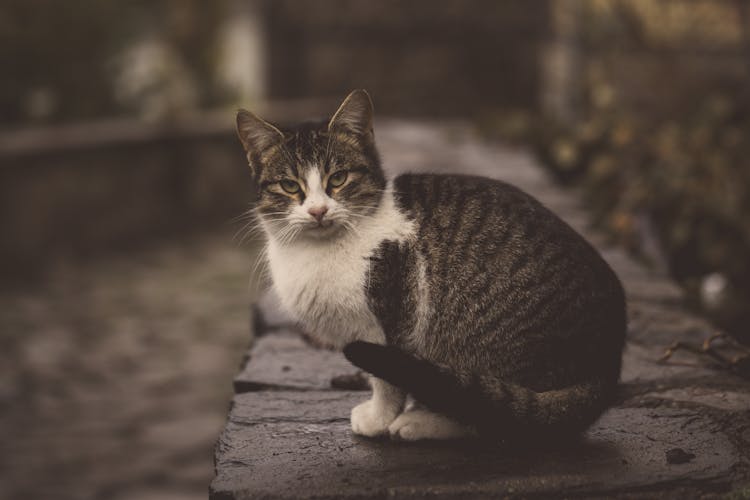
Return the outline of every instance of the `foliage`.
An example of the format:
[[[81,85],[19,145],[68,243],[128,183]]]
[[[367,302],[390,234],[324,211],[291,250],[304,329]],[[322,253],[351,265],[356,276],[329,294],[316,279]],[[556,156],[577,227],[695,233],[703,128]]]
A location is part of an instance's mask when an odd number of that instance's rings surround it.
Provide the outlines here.
[[[595,22],[595,33],[584,33],[583,118],[571,127],[540,120],[532,138],[540,157],[562,181],[581,185],[598,224],[621,243],[656,264],[664,264],[684,286],[692,303],[705,309],[718,324],[739,338],[750,342],[747,324],[750,319],[750,166],[750,55],[735,49],[747,46],[742,42],[726,53],[714,46],[696,54],[696,47],[705,47],[705,41],[686,39],[685,30],[675,30],[681,34],[677,43],[661,33],[655,46],[648,34],[658,23],[622,3],[604,2],[618,8],[608,12],[607,22]],[[707,283],[720,276],[722,285],[712,296]],[[707,54],[725,54],[720,69]]]

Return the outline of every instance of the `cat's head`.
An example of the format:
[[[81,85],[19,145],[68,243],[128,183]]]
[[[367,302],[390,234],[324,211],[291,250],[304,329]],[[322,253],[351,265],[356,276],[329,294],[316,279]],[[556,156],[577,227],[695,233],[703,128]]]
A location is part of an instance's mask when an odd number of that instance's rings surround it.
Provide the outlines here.
[[[386,183],[375,147],[372,125],[373,107],[368,94],[363,90],[354,90],[343,102],[331,119],[318,123],[309,123],[287,130],[282,130],[242,109],[237,116],[237,132],[245,150],[258,190],[257,213],[265,229],[279,240],[290,241],[299,237],[326,238],[348,231],[356,231],[360,222],[376,210],[381,200]]]

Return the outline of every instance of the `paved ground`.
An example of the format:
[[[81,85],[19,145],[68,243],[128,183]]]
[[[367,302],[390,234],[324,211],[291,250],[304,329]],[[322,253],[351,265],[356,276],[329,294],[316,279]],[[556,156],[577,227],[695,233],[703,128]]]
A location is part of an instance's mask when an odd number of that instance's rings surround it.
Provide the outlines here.
[[[210,487],[211,498],[306,497],[373,497],[394,496],[472,498],[476,496],[630,496],[709,497],[732,492],[737,499],[750,497],[750,389],[747,382],[702,366],[694,358],[679,353],[669,365],[656,363],[665,346],[675,340],[700,341],[714,331],[708,323],[684,310],[679,290],[664,275],[646,270],[587,228],[585,214],[577,204],[575,194],[555,187],[526,153],[483,144],[460,126],[432,126],[394,122],[378,128],[378,138],[386,166],[403,170],[457,171],[481,173],[514,183],[543,201],[596,244],[624,281],[629,304],[629,339],[624,359],[623,398],[576,445],[546,450],[497,449],[477,442],[402,444],[353,437],[349,429],[348,417],[351,407],[368,396],[357,390],[356,376],[346,388],[332,388],[331,378],[354,372],[340,355],[310,348],[268,303],[263,307],[274,329],[261,328],[247,363],[235,381],[236,395],[216,449],[216,475]]]
[[[117,257],[110,257],[55,272],[48,280],[25,290],[0,291],[0,499],[204,499],[212,474],[212,448],[224,421],[231,394],[231,380],[239,365],[248,342],[249,274],[253,259],[252,247],[232,242],[233,230],[227,225],[216,233],[178,241]]]

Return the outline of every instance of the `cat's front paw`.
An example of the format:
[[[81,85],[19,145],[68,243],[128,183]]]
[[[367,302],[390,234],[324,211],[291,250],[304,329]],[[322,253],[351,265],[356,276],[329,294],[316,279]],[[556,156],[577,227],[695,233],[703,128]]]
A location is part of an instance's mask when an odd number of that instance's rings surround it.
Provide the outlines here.
[[[380,405],[374,404],[373,400],[369,400],[351,409],[351,425],[352,431],[356,434],[371,437],[383,436],[388,434],[388,426],[399,416],[397,412],[384,408]]]

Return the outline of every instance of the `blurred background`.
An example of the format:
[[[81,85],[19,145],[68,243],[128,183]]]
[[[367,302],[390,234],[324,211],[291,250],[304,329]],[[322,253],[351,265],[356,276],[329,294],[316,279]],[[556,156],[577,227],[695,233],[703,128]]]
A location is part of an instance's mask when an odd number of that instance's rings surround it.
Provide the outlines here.
[[[750,10],[745,0],[396,1],[342,0],[214,0],[101,1],[4,0],[0,5],[0,411],[0,497],[9,498],[203,498],[212,473],[212,445],[225,417],[232,381],[249,339],[250,307],[258,288],[250,279],[259,243],[247,236],[246,213],[253,197],[242,152],[233,132],[234,111],[241,105],[279,122],[324,116],[353,88],[367,88],[374,97],[377,116],[469,123],[482,138],[530,149],[560,182],[572,185],[589,206],[593,223],[649,265],[666,270],[685,288],[687,301],[737,338],[750,343]]]

